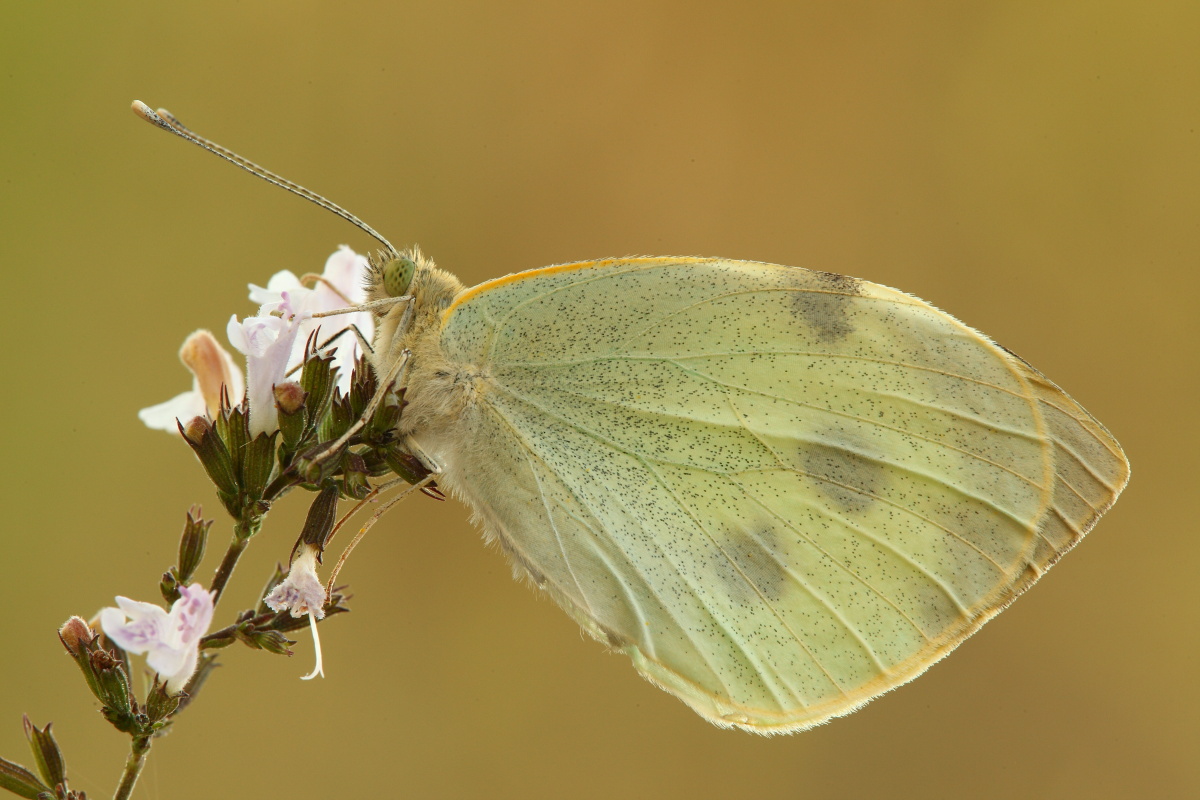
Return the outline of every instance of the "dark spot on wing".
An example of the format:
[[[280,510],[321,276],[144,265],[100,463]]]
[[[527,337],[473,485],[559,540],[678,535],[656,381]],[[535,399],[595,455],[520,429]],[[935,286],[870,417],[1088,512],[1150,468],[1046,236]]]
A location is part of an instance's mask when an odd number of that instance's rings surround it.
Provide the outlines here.
[[[809,290],[796,293],[793,308],[816,332],[819,339],[826,342],[842,340],[855,330],[852,318],[853,297],[862,294],[862,283],[858,278],[827,272],[808,272],[812,284]]]
[[[779,548],[775,532],[770,527],[762,527],[749,530],[731,530],[719,544],[722,549],[715,554],[717,574],[725,588],[731,601],[741,605],[756,605],[764,598],[769,601],[777,601],[782,597],[789,577],[779,555]]]
[[[801,454],[804,470],[816,479],[818,489],[842,510],[849,512],[860,512],[869,507],[883,487],[886,479],[884,468],[881,464],[863,454],[866,450],[860,443],[848,441],[844,446],[816,443],[804,445]]]

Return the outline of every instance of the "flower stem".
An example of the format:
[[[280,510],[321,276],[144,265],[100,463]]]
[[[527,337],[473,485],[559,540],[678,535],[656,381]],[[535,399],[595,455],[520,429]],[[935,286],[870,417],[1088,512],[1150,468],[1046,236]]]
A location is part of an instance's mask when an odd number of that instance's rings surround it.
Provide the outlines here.
[[[121,781],[114,794],[113,800],[127,800],[131,795],[144,764],[151,745],[151,739],[147,736],[133,736],[131,743],[131,751],[122,775]]]
[[[226,584],[231,576],[238,560],[248,544],[249,539],[235,534],[217,570],[210,588],[214,593],[214,607],[219,600]]]

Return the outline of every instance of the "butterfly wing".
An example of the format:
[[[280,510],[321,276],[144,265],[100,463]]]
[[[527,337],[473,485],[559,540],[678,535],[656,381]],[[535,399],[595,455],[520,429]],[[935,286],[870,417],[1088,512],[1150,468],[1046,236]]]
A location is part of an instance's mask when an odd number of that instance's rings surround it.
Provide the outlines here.
[[[449,360],[477,366],[483,378],[461,424],[466,446],[446,477],[516,564],[596,638],[629,655],[640,672],[715,723],[765,733],[800,730],[849,711],[920,674],[1012,601],[1082,537],[1116,498],[1128,478],[1128,463],[1113,437],[1073,400],[1026,363],[941,311],[905,293],[843,276],[759,263],[695,259],[629,259],[558,266],[502,278],[463,292],[444,314],[440,343]]]

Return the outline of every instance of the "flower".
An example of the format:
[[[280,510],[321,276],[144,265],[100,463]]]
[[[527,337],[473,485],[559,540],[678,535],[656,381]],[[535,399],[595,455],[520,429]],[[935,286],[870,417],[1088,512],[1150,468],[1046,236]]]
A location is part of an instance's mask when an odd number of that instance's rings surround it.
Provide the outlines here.
[[[200,641],[210,626],[213,614],[213,595],[197,583],[180,589],[181,597],[173,604],[169,614],[156,604],[140,602],[121,596],[116,597],[118,608],[104,608],[100,614],[100,624],[108,638],[130,653],[148,653],[147,662],[166,682],[167,692],[174,694],[181,692],[198,666]]]
[[[193,374],[193,389],[163,403],[140,410],[139,417],[150,428],[178,432],[177,420],[184,423],[205,414],[214,419],[218,411],[223,385],[233,403],[241,402],[248,382],[251,435],[273,432],[278,427],[272,387],[283,382],[288,372],[303,363],[308,337],[321,326],[311,315],[364,303],[368,260],[344,245],[328,258],[322,275],[315,277],[315,288],[309,288],[291,271],[277,272],[264,288],[250,283],[250,298],[261,304],[257,314],[239,322],[235,314],[227,326],[227,335],[234,348],[247,356],[246,381],[229,354],[208,331],[195,331],[184,343],[179,357]],[[344,393],[350,390],[352,372],[361,351],[357,338],[346,332],[334,344],[334,365],[338,370],[338,386]],[[368,311],[339,316],[336,331],[355,326],[367,340],[374,334],[374,318]]]
[[[207,414],[211,418],[215,418],[220,405],[221,392],[223,386],[234,403],[239,402],[244,392],[244,382],[240,371],[230,355],[208,330],[198,330],[187,337],[179,352],[180,359],[193,375],[193,388],[163,403],[140,410],[137,415],[149,428],[178,433],[177,420],[185,424],[193,418]]]
[[[272,276],[265,288],[250,283],[250,299],[260,304],[259,317],[280,309],[285,302],[296,312],[322,313],[361,304],[366,300],[365,281],[368,269],[368,259],[343,245],[327,259],[323,273],[316,277],[315,285],[309,288],[291,271],[281,271]],[[339,387],[344,393],[349,391],[351,374],[361,351],[357,338],[347,331],[338,339],[333,362],[339,371]],[[374,318],[370,312],[354,312],[329,320],[328,333],[319,340],[318,345],[334,333],[354,325],[368,341],[374,332]],[[320,320],[308,320],[302,324],[289,359],[291,366],[301,363],[304,357],[303,349],[309,335],[320,326]]]
[[[313,671],[301,679],[308,680],[319,675],[323,677],[323,662],[316,621],[325,617],[324,606],[327,600],[327,594],[316,572],[318,549],[312,545],[306,545],[292,563],[288,575],[263,600],[275,612],[289,610],[292,616],[297,618],[305,614],[309,616],[316,655],[316,665]]]
[[[270,433],[278,429],[278,410],[275,404],[274,385],[283,383],[286,377],[292,352],[303,324],[309,321],[311,312],[296,312],[290,305],[289,292],[282,292],[283,299],[277,310],[285,316],[273,316],[267,311],[238,322],[236,315],[232,316],[227,326],[227,336],[234,347],[246,356],[250,434]]]

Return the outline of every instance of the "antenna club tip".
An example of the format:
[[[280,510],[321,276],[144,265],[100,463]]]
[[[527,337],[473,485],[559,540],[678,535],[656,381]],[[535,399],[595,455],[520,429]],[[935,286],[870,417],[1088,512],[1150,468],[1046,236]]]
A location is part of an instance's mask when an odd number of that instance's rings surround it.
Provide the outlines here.
[[[146,104],[139,100],[134,100],[131,105],[131,109],[134,114],[147,121],[153,122],[156,115]]]

